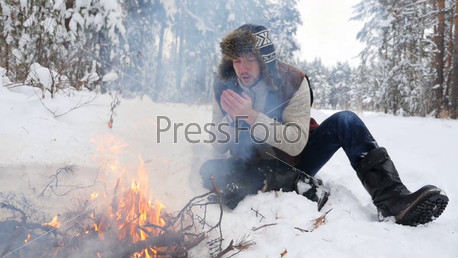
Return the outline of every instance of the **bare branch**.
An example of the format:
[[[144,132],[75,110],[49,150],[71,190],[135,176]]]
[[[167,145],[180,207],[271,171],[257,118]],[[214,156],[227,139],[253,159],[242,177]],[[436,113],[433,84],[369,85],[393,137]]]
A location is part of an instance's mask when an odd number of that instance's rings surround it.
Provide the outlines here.
[[[261,213],[260,214],[258,210],[254,210],[253,208],[250,209],[256,213],[256,217],[258,217],[258,215],[261,217],[260,222],[264,219],[265,219],[265,215],[264,217]]]
[[[233,245],[233,241],[232,239],[228,247],[226,248],[215,256],[215,258],[220,258],[231,251],[233,251],[235,249]]]
[[[54,114],[54,118],[57,118],[65,115],[75,110],[83,107],[93,102],[98,96],[98,94],[96,94],[93,98],[89,100],[82,103],[79,103],[75,106],[64,112],[60,114]]]
[[[329,210],[319,217],[318,218],[311,221],[312,223],[312,224],[309,228],[307,232],[312,232],[316,229],[322,225],[324,225],[326,222],[326,215],[333,209],[331,209]]]
[[[256,231],[263,228],[276,225],[279,223],[269,223],[271,224],[266,224],[259,227],[254,227],[253,226],[252,231]]]
[[[97,182],[98,180],[99,170],[97,170],[97,172],[92,184],[85,186],[76,186],[72,185],[68,186],[68,185],[65,187],[70,187],[70,189],[62,193],[58,193],[54,190],[60,186],[62,187],[64,186],[59,184],[59,176],[66,175],[66,176],[73,175],[74,175],[77,168],[78,167],[70,165],[62,168],[57,169],[55,174],[50,177],[51,179],[46,186],[39,195],[40,197],[44,197],[44,193],[48,188],[57,196],[64,196],[73,191],[85,189],[93,187]]]

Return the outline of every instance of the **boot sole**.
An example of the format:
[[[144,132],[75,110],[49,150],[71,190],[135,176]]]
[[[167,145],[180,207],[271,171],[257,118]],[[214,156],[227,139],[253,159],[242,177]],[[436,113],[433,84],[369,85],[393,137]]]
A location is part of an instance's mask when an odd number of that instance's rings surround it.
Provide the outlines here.
[[[402,211],[395,217],[396,223],[404,225],[412,226],[416,226],[421,224],[425,224],[434,220],[442,214],[446,207],[449,201],[448,197],[436,189],[432,189],[429,191],[427,191],[421,195],[411,204],[407,208]]]

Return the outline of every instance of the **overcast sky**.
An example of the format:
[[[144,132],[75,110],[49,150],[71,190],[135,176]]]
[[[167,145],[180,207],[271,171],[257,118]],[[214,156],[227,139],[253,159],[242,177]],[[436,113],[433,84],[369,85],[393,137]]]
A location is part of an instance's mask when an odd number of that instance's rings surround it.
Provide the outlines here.
[[[360,2],[360,0],[299,0],[298,8],[301,13],[303,24],[297,31],[297,39],[302,49],[299,57],[303,60],[310,62],[317,58],[321,58],[323,64],[330,66],[334,65],[339,61],[343,62],[347,60],[352,66],[357,66],[360,60],[356,57],[362,49],[363,45],[356,39],[356,35],[363,26],[362,22],[350,21],[350,19],[353,15],[353,6]]]

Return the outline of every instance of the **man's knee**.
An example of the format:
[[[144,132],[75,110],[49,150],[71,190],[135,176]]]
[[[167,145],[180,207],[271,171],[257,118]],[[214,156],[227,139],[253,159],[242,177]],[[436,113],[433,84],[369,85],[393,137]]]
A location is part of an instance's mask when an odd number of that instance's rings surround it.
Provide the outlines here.
[[[351,111],[345,110],[347,111],[341,111],[334,114],[330,117],[330,119],[338,124],[342,124],[342,123],[351,125],[356,123],[360,123],[361,121],[361,120],[358,116],[358,115]]]
[[[352,120],[359,117],[353,112],[348,110],[344,110],[346,111],[341,111],[334,114],[333,116],[334,116],[339,119],[350,120]]]

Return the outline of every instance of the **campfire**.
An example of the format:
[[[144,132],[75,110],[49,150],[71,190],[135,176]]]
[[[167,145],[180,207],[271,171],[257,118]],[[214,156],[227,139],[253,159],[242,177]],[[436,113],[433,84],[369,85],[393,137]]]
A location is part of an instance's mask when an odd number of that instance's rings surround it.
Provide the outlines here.
[[[217,202],[208,200],[208,195],[214,194],[218,195],[218,188],[205,194],[192,198],[181,211],[174,214],[165,210],[166,206],[158,200],[154,200],[149,184],[149,180],[145,164],[140,155],[138,156],[139,164],[135,175],[127,182],[128,169],[122,168],[118,159],[124,144],[114,137],[109,137],[97,144],[98,152],[112,155],[112,157],[97,157],[93,159],[104,164],[104,173],[97,176],[97,182],[102,182],[105,186],[103,191],[94,192],[86,198],[78,200],[78,204],[76,208],[61,215],[55,216],[51,221],[39,224],[27,221],[29,216],[19,208],[9,204],[0,202],[2,208],[9,209],[12,214],[21,214],[21,222],[15,222],[15,233],[11,236],[8,244],[4,247],[2,257],[9,254],[15,253],[15,257],[29,257],[37,254],[56,257],[188,257],[188,251],[208,237],[209,233],[219,231],[219,235],[208,244],[214,254],[221,251],[222,236],[221,229],[222,208],[221,201]],[[213,224],[206,221],[207,206],[219,204],[220,208],[219,221]],[[58,177],[67,170],[58,170],[54,177],[56,181],[48,184],[57,186]],[[115,174],[118,178],[111,184],[110,179]],[[84,189],[91,187],[80,187]]]

